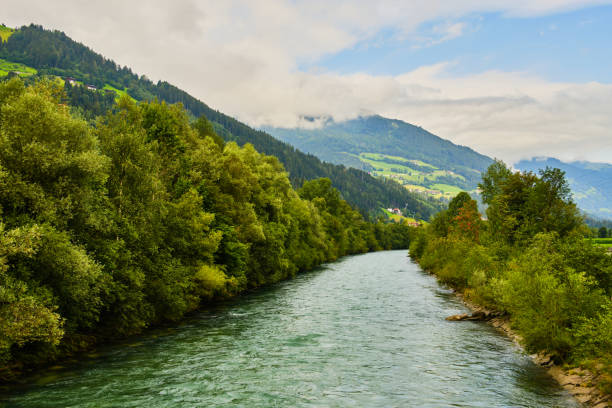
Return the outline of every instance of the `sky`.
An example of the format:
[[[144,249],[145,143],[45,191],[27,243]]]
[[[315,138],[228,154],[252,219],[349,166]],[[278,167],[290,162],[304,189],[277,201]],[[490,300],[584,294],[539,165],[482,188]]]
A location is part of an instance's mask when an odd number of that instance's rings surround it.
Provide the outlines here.
[[[375,113],[421,126],[437,135],[510,163],[535,156],[551,156],[566,160],[612,161],[612,0],[414,0],[344,0],[146,1],[107,0],[103,2],[28,0],[3,0],[0,22],[13,27],[34,23],[58,30],[120,64],[151,79],[171,82],[214,108],[254,126],[296,127],[311,124],[303,117],[331,117],[338,121]]]

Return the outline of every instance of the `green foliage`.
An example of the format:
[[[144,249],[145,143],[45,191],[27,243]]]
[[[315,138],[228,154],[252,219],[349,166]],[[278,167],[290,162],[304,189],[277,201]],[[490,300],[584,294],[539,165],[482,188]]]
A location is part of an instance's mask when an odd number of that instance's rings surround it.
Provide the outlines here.
[[[114,106],[115,102],[115,95],[112,93],[107,93],[88,89],[86,86],[77,84],[73,86],[66,82],[64,87],[66,95],[66,102],[75,109],[78,110],[81,115],[89,120],[92,120],[97,117],[104,114]]]
[[[609,235],[608,229],[604,226],[603,226],[598,229],[598,238],[607,238]]]
[[[517,328],[523,336],[527,346],[531,351],[544,350],[555,353],[560,357],[567,357],[576,343],[575,330],[580,319],[586,316],[595,316],[600,306],[607,301],[596,282],[585,273],[574,270],[562,252],[556,249],[555,234],[539,234],[525,252],[510,263],[508,269],[500,276],[493,283],[501,307],[510,313]]]
[[[41,245],[41,232],[38,226],[23,227],[5,231],[4,224],[0,224],[0,365],[10,359],[10,351],[12,346],[21,346],[30,342],[45,342],[53,344],[58,344],[64,333],[63,328],[63,320],[56,310],[47,293],[35,282],[28,282],[18,279],[10,273],[10,268],[21,260],[32,258],[38,251]]]
[[[604,163],[597,163],[582,161],[566,163],[556,159],[550,158],[539,158],[528,161],[524,160],[515,164],[515,167],[523,171],[531,171],[536,172],[547,167],[558,168],[565,172],[573,194],[573,198],[579,207],[588,214],[598,218],[592,218],[592,224],[596,224],[605,223],[608,228],[612,227],[612,204],[612,184],[608,181],[612,179],[612,164]]]
[[[14,32],[14,30],[13,29],[2,24],[1,26],[0,24],[0,43],[8,40],[8,39]]]
[[[408,226],[401,224],[369,223],[345,201],[329,179],[307,181],[297,193],[278,159],[258,153],[252,145],[238,146],[235,142],[223,143],[205,117],[191,124],[183,107],[155,101],[138,104],[126,96],[93,125],[72,115],[62,102],[65,89],[51,82],[41,82],[27,88],[17,77],[0,85],[0,362],[35,355],[51,358],[79,341],[79,336],[114,337],[137,333],[147,326],[163,321],[175,321],[204,303],[236,295],[243,291],[275,282],[346,254],[408,246]]]
[[[480,221],[475,203],[465,194],[458,195],[449,205],[448,209],[436,215],[426,228],[416,231],[411,239],[410,254],[423,268],[432,272],[442,281],[462,290],[472,301],[508,314],[514,329],[522,336],[525,346],[530,352],[545,351],[552,354],[557,360],[575,364],[585,364],[612,380],[612,359],[609,336],[612,284],[612,257],[583,237],[585,227],[571,199],[563,173],[557,169],[546,169],[537,176],[532,173],[513,173],[501,162],[495,162],[484,175],[481,186],[483,200],[487,205],[488,222]]]
[[[540,178],[532,173],[513,173],[501,162],[495,162],[488,170],[483,177],[483,181],[480,186],[484,203],[489,205],[487,212],[489,223],[489,229],[491,236],[503,239],[509,244],[526,243],[530,238],[541,232],[556,232],[563,238],[583,225],[583,221],[575,205],[571,200],[570,191],[562,171],[548,168],[540,172]]]

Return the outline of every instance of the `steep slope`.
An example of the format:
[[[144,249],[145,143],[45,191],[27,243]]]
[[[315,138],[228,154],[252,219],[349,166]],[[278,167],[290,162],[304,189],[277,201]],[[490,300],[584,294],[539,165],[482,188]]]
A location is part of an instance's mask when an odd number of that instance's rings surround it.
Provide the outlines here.
[[[612,218],[612,165],[604,163],[596,163],[581,161],[566,163],[554,158],[532,158],[534,159],[521,161],[515,164],[516,168],[523,171],[531,171],[536,172],[547,167],[559,168],[565,172],[576,202],[581,209],[592,215],[609,219]]]
[[[375,178],[362,171],[322,162],[314,156],[305,154],[285,143],[280,142],[265,132],[258,131],[218,111],[212,109],[186,92],[166,82],[161,81],[154,83],[143,76],[139,77],[128,68],[120,66],[83,45],[72,40],[62,32],[46,30],[39,26],[31,25],[18,29],[4,42],[0,44],[0,58],[13,62],[21,63],[36,69],[40,75],[50,75],[73,78],[80,83],[92,85],[100,90],[111,87],[126,93],[136,100],[148,100],[156,98],[171,103],[181,102],[196,118],[203,115],[212,121],[217,131],[225,140],[234,141],[240,145],[251,142],[258,151],[278,157],[288,172],[294,186],[299,186],[306,180],[322,177],[328,177],[349,203],[365,213],[375,213],[382,207],[394,206],[404,208],[409,215],[426,219],[440,209],[440,203],[409,192],[396,183]]]
[[[324,160],[357,168],[397,179],[410,188],[418,186],[443,192],[454,192],[475,189],[480,179],[480,173],[492,163],[492,159],[476,152],[468,147],[456,145],[421,128],[399,120],[389,119],[376,115],[341,122],[327,121],[321,128],[309,129],[265,128],[272,135]]]

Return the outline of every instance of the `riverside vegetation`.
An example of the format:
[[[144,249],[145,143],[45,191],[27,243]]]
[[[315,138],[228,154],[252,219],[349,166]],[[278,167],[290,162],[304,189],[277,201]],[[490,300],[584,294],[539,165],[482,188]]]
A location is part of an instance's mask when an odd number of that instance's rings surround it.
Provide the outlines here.
[[[234,296],[246,290],[275,282],[346,254],[407,247],[407,225],[371,223],[344,201],[328,179],[307,180],[299,190],[293,189],[287,174],[277,158],[258,153],[251,145],[225,144],[204,116],[192,122],[182,106],[155,102],[136,103],[125,95],[114,108],[92,124],[70,113],[62,87],[53,82],[40,82],[27,87],[19,78],[0,83],[0,375],[5,381],[22,368],[61,357],[103,339],[128,336],[160,322],[175,321],[207,302]]]
[[[499,161],[491,165],[484,175],[480,187],[484,203],[488,205],[486,212],[487,221],[481,219],[476,203],[467,193],[460,193],[450,202],[448,209],[438,214],[425,229],[415,230],[409,253],[425,269],[435,274],[442,281],[463,292],[469,301],[508,314],[512,328],[523,338],[524,345],[529,352],[547,352],[558,363],[589,368],[599,376],[599,384],[604,392],[612,393],[612,257],[602,248],[582,238],[589,232],[572,200],[563,172],[558,169],[546,168],[538,176],[530,172],[513,172]]]

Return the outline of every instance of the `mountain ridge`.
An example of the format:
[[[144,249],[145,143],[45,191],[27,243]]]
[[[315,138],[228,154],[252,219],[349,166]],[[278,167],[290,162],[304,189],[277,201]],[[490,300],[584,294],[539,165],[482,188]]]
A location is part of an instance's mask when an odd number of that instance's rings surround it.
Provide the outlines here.
[[[494,160],[479,153],[470,147],[456,144],[440,137],[422,128],[399,119],[391,119],[376,115],[362,115],[350,120],[340,121],[326,120],[319,128],[294,128],[264,127],[262,128],[280,140],[293,145],[324,160],[369,171],[377,171],[376,163],[370,163],[371,158],[362,155],[369,154],[385,155],[383,162],[392,163],[395,159],[413,161],[412,165],[404,164],[404,173],[414,177],[418,172],[425,173],[423,165],[414,161],[419,161],[431,166],[440,171],[446,171],[448,174],[439,174],[435,177],[422,174],[420,178],[401,176],[402,171],[397,171],[395,177],[404,181],[407,186],[433,187],[441,179],[450,185],[463,190],[475,190],[480,179],[480,175]],[[381,174],[385,176],[395,176],[391,174]]]

